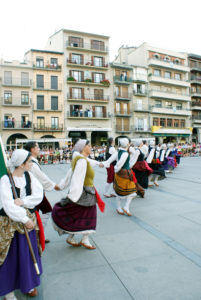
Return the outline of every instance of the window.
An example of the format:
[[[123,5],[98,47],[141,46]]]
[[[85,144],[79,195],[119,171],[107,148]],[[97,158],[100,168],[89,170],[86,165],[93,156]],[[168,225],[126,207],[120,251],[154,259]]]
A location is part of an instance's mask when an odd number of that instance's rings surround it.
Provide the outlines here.
[[[4,128],[14,128],[15,127],[13,122],[12,121],[12,114],[6,114],[8,115],[4,115]]]
[[[44,76],[42,75],[36,75],[37,84],[37,88],[44,88]]]
[[[179,126],[179,120],[174,120],[174,127],[178,128]]]
[[[154,54],[153,58],[154,56],[154,59],[160,59],[160,56],[158,54]]]
[[[71,62],[75,64],[82,64],[83,63],[82,60],[82,56],[78,54],[72,54],[72,61]]]
[[[82,97],[82,89],[80,88],[72,88],[72,98],[75,99],[81,99]]]
[[[45,118],[43,117],[37,117],[37,128],[40,129],[45,128]]]
[[[4,84],[12,84],[12,72],[10,71],[4,71]]]
[[[104,91],[101,89],[94,89],[94,99],[97,100],[103,100],[104,98]]]
[[[166,107],[168,108],[172,108],[172,102],[170,101],[166,101],[165,104]]]
[[[164,61],[169,62],[170,62],[170,58],[167,56],[165,56],[164,59]]]
[[[137,92],[138,94],[142,94],[142,85],[138,84],[137,85]]]
[[[167,127],[172,127],[172,119],[167,119]]]
[[[180,124],[181,128],[185,128],[185,120],[180,120]]]
[[[138,110],[142,110],[143,108],[142,104],[142,100],[140,99],[138,99],[137,102],[137,108]]]
[[[73,36],[69,37],[69,46],[74,47],[81,47],[82,49],[83,45],[83,39],[78,37],[71,37]]]
[[[58,65],[58,59],[56,58],[51,58],[50,61],[51,67],[57,67]]]
[[[164,77],[170,79],[171,77],[171,72],[167,72],[166,70],[165,75]]]
[[[176,64],[180,64],[180,60],[179,59],[175,59],[174,62]]]
[[[175,73],[175,79],[177,80],[181,80],[181,74],[177,73]]]
[[[43,68],[44,66],[44,59],[42,58],[36,58],[36,67]]]
[[[10,91],[5,91],[4,94],[4,104],[12,104],[12,92]]]
[[[144,119],[137,119],[137,129],[140,130],[144,130]]]
[[[161,75],[161,71],[157,69],[154,69],[154,76],[156,76],[160,77]]]
[[[27,72],[21,72],[21,85],[24,86],[29,86],[29,73]]]
[[[176,103],[176,109],[178,110],[182,110],[182,103]]]
[[[100,83],[104,78],[104,74],[102,73],[94,73],[94,82],[96,83]]]
[[[159,126],[159,119],[157,118],[153,118],[153,126]]]
[[[103,107],[101,106],[95,106],[95,117],[103,117]]]
[[[58,129],[59,125],[59,121],[58,117],[52,117],[51,120],[51,128],[54,129]]]
[[[160,126],[165,127],[165,118],[160,118]]]
[[[127,73],[128,72],[124,71],[122,73],[121,71],[120,80],[123,81],[127,81]]]
[[[42,95],[37,95],[37,110],[44,110],[44,96]]]
[[[120,87],[119,86],[115,86],[115,93],[116,97],[120,97],[121,96],[120,91]]]
[[[29,116],[27,115],[22,115],[21,118],[21,124],[22,128],[30,128],[31,126],[31,122],[29,120]]]
[[[79,82],[82,82],[83,80],[83,72],[79,71],[72,71],[72,78],[73,76],[75,80]]]
[[[125,103],[123,105],[123,112],[124,114],[128,114],[128,105],[129,104]]]
[[[58,96],[51,96],[51,110],[58,110]]]
[[[94,66],[101,67],[103,67],[103,58],[101,57],[96,57],[95,55],[94,60]]]
[[[58,77],[56,76],[51,76],[51,89],[56,89],[57,91],[58,87]]]
[[[25,92],[22,92],[21,95],[21,104],[26,105],[30,104],[29,103],[29,93]]]
[[[162,107],[162,101],[160,100],[155,100],[155,107],[159,107],[158,108]]]
[[[91,40],[91,49],[102,50],[104,50],[104,42],[96,40]]]
[[[116,113],[120,113],[121,109],[121,104],[120,103],[116,103]]]

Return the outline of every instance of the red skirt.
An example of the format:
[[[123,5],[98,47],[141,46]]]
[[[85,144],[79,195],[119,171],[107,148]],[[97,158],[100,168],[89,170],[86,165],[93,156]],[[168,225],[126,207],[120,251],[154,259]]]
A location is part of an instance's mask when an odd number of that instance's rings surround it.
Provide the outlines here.
[[[114,179],[114,166],[111,164],[109,168],[105,168],[107,169],[107,183],[113,183]]]

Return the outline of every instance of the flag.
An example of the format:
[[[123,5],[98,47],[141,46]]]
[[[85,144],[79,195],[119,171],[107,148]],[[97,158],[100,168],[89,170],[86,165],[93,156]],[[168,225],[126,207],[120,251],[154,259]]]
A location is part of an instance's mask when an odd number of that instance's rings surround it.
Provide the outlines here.
[[[7,167],[6,169],[7,160],[6,155],[3,144],[1,137],[0,135],[0,178],[6,174],[7,174]]]

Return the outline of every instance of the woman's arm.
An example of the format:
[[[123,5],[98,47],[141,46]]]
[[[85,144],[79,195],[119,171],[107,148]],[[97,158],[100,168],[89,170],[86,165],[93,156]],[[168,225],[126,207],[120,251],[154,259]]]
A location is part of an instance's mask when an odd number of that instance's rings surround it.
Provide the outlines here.
[[[30,177],[31,181],[31,195],[26,197],[22,199],[24,203],[23,206],[27,208],[33,209],[36,206],[42,201],[43,197],[43,188],[39,181],[34,177],[34,175],[29,172]]]
[[[128,157],[128,152],[125,152],[121,155],[120,160],[118,160],[117,164],[115,166],[115,173],[117,173],[122,167],[126,161]]]

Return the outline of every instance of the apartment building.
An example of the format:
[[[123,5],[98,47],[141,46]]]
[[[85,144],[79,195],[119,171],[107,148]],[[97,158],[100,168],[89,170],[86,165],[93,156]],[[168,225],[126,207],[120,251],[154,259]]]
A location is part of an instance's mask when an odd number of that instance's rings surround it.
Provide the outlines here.
[[[122,63],[125,63],[129,65],[135,65],[146,68],[148,72],[148,82],[147,86],[148,96],[148,105],[147,110],[149,115],[147,119],[147,124],[150,124],[152,133],[156,138],[157,142],[179,142],[191,140],[191,111],[190,104],[191,100],[190,95],[190,84],[188,76],[190,69],[188,65],[187,55],[182,53],[156,48],[145,43],[138,47],[124,47],[120,48],[120,53],[117,58],[117,60],[122,60]]]
[[[109,37],[95,34],[62,29],[49,38],[46,47],[50,51],[60,51],[64,53],[63,60],[64,69],[63,71],[65,107],[64,112],[66,137],[70,137],[74,139],[78,137],[82,138],[86,138],[90,140],[92,144],[98,144],[106,142],[108,136],[112,130],[110,91],[109,70]]]
[[[201,56],[194,54],[188,54],[188,57],[190,69],[190,73],[191,91],[191,101],[192,117],[193,137],[192,135],[193,141],[201,143]]]
[[[30,63],[23,63],[18,61],[14,61],[10,62],[1,60],[0,63],[0,108],[1,134],[3,142],[8,147],[13,147],[16,143],[16,139],[28,139],[33,138],[33,134],[32,129],[33,129],[32,106],[32,67]]]
[[[133,71],[132,67],[124,64],[116,63],[111,63],[110,68],[110,79],[112,83],[111,98],[113,109],[111,113],[113,120],[112,136],[116,138],[116,141],[123,135],[131,136],[131,126],[132,108],[131,104],[132,96],[132,71]],[[113,97],[113,102],[112,100]]]
[[[64,106],[63,83],[63,74],[62,70],[63,56],[63,52],[48,51],[44,50],[32,49],[25,53],[25,62],[29,63],[31,66],[33,74],[32,92],[33,118],[33,135],[34,139],[47,138],[64,138],[65,135],[64,130]]]

